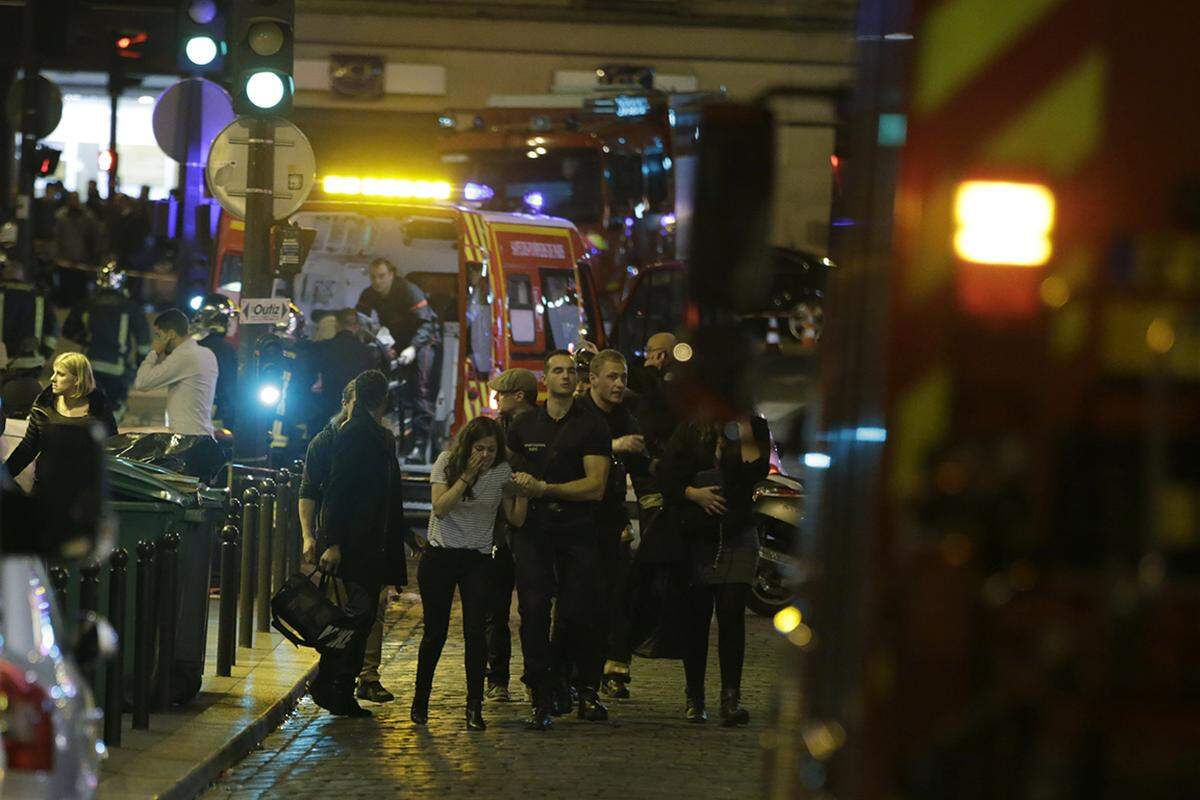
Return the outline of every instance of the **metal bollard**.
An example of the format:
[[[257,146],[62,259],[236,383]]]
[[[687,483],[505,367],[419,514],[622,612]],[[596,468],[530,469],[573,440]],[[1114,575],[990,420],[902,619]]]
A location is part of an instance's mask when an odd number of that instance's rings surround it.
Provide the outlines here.
[[[175,642],[178,623],[178,555],[181,539],[175,530],[168,530],[158,541],[157,575],[158,615],[158,665],[156,687],[155,710],[165,711],[170,709],[172,702],[172,680],[175,658]]]
[[[66,569],[60,566],[55,566],[50,569],[49,576],[58,601],[59,607],[65,617],[67,606],[69,581],[70,577]]]
[[[126,646],[125,627],[128,552],[122,548],[116,548],[111,552],[109,573],[110,577],[108,608],[108,618],[116,634],[119,646],[117,655],[107,664],[104,700],[104,740],[107,746],[119,746],[121,742],[122,716],[124,708],[123,683],[123,658]]]
[[[88,562],[79,569],[81,574],[79,610],[81,620],[87,612],[98,613],[99,609],[99,579],[101,568],[100,564],[94,560]],[[82,670],[85,681],[92,688],[95,695],[95,666]]]
[[[256,526],[260,496],[258,490],[252,487],[246,489],[243,494],[242,513],[242,536],[240,557],[239,582],[238,642],[241,647],[253,648],[253,615],[255,568],[254,561],[256,553]]]
[[[236,639],[237,609],[239,586],[238,565],[238,541],[239,533],[237,527],[228,523],[221,531],[221,580],[218,625],[217,676],[231,677],[231,667],[235,664],[236,650]]]
[[[137,562],[134,637],[134,694],[133,727],[137,729],[149,729],[151,676],[154,634],[153,622],[154,586],[153,576],[156,548],[154,542],[143,540],[137,546]]]
[[[286,469],[281,469],[278,474],[274,527],[272,541],[272,596],[279,591],[287,577],[287,552],[290,545],[288,538],[293,501],[292,490],[292,473]]]
[[[256,631],[261,632],[270,632],[271,566],[271,549],[273,533],[274,502],[275,482],[268,478],[260,482],[260,501],[257,533],[256,584],[255,602],[256,606]]]
[[[291,527],[288,533],[289,540],[288,557],[288,575],[293,575],[299,572],[302,560],[303,539],[298,506],[300,495],[300,489],[303,482],[304,462],[298,459],[293,463],[292,482],[293,480]]]

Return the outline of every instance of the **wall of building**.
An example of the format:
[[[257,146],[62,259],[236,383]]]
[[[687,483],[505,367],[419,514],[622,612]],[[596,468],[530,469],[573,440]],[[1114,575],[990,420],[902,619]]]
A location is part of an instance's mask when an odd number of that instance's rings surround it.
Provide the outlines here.
[[[659,73],[694,77],[699,90],[724,89],[733,100],[752,100],[780,86],[812,91],[803,102],[788,101],[779,111],[777,205],[773,236],[775,243],[824,251],[826,243],[834,111],[830,93],[847,87],[852,73],[853,38],[830,22],[806,26],[794,14],[795,2],[688,4],[695,11],[682,23],[679,17],[597,12],[597,2],[567,5],[557,0],[531,4],[485,3],[437,3],[438,16],[431,16],[430,6],[340,0],[336,7],[344,13],[327,13],[328,3],[302,3],[297,13],[297,119],[317,141],[318,168],[350,161],[363,164],[363,152],[380,152],[370,144],[372,130],[394,129],[384,151],[392,162],[414,172],[423,170],[441,111],[482,107],[496,94],[541,94],[553,91],[557,71],[590,71],[605,63],[649,65]],[[388,92],[379,99],[349,99],[330,92],[325,64],[334,53],[380,56],[388,66]],[[722,8],[758,10],[759,16],[713,12]]]

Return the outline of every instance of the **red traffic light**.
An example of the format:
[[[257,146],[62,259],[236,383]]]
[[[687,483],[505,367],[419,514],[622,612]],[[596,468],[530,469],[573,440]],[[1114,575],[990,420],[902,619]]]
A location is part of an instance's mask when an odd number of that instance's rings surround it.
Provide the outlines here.
[[[135,48],[147,41],[149,37],[145,32],[136,32],[134,33],[124,33],[119,35],[115,40],[115,46],[117,50],[117,55],[123,58],[140,59],[144,55]]]

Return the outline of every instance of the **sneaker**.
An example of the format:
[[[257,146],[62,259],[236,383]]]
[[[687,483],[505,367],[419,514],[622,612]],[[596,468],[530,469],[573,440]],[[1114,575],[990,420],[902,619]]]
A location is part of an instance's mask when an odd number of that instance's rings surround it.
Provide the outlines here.
[[[484,695],[490,700],[496,702],[511,702],[511,696],[508,687],[502,684],[489,684]]]
[[[615,699],[629,699],[630,693],[627,684],[621,681],[611,678],[607,678],[601,682],[600,692],[607,697]]]
[[[379,681],[371,681],[367,682],[360,682],[355,694],[357,698],[371,702],[378,703],[384,703],[393,701],[395,699],[394,695],[383,687]]]

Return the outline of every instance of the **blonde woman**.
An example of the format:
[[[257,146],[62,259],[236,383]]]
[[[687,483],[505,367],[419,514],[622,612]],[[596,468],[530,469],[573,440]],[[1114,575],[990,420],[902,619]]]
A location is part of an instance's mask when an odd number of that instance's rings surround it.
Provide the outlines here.
[[[42,391],[35,401],[29,415],[27,431],[23,439],[8,458],[5,465],[10,475],[15,477],[25,470],[41,452],[43,434],[50,425],[83,425],[98,424],[107,436],[116,435],[117,429],[109,399],[96,385],[91,365],[86,356],[80,353],[63,353],[54,360],[51,385]],[[37,475],[35,466],[34,492],[37,492]]]

